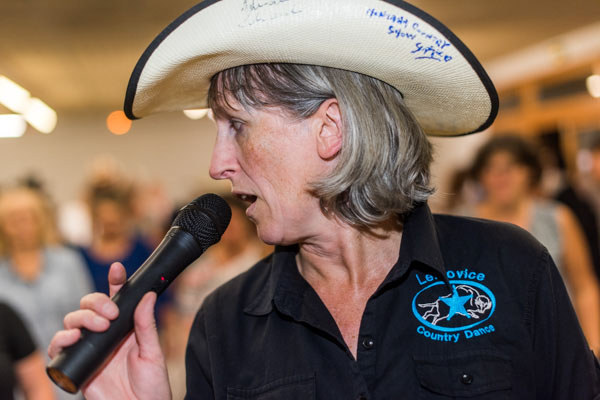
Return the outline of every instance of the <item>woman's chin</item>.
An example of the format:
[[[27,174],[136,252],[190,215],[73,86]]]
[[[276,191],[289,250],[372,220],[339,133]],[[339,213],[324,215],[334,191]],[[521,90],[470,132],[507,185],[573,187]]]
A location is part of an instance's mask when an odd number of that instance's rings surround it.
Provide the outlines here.
[[[276,235],[271,234],[267,233],[263,233],[259,229],[258,236],[261,240],[263,242],[268,245],[285,245],[282,241],[278,239]]]
[[[287,240],[284,235],[282,231],[274,227],[270,227],[263,225],[257,224],[257,233],[259,238],[266,244],[271,245],[284,246],[291,245],[296,243],[295,241]]]

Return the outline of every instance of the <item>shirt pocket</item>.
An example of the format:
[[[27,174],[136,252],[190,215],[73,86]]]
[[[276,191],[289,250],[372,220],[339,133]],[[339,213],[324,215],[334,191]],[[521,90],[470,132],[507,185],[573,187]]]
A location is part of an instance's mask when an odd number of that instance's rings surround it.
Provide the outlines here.
[[[429,399],[465,399],[476,398],[480,400],[490,400],[511,399],[512,373],[511,363],[509,358],[495,351],[478,350],[458,353],[450,355],[430,355],[413,357],[415,364],[416,374],[421,387],[421,397]]]
[[[315,376],[314,375],[296,375],[279,379],[258,387],[246,389],[227,387],[227,400],[295,400],[313,400],[316,398],[315,381]]]

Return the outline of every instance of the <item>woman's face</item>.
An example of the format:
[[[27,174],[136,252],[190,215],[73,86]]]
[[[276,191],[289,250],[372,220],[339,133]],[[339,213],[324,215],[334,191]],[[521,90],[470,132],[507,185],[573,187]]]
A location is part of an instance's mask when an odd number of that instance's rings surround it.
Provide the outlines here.
[[[93,213],[94,228],[97,235],[104,239],[109,240],[117,238],[121,238],[129,233],[130,221],[131,217],[128,213],[124,206],[113,200],[106,199],[104,200],[98,201],[94,208]]]
[[[34,199],[24,193],[13,193],[5,197],[2,201],[2,205],[0,213],[0,228],[3,235],[6,239],[10,248],[31,249],[39,247],[41,243],[41,227],[40,213]]]
[[[530,193],[531,177],[531,173],[528,167],[518,163],[510,153],[506,151],[497,151],[490,156],[480,175],[480,182],[485,190],[488,201],[499,206],[511,206]]]
[[[311,118],[300,121],[293,120],[277,108],[268,108],[260,110],[245,111],[234,103],[235,109],[227,109],[227,115],[214,117],[217,127],[217,135],[210,166],[210,174],[213,179],[228,179],[232,185],[232,193],[247,203],[246,216],[255,223],[260,238],[265,242],[271,244],[294,244],[310,235],[319,227],[318,220],[322,215],[319,211],[319,200],[310,194],[309,185],[323,170],[316,149]]]

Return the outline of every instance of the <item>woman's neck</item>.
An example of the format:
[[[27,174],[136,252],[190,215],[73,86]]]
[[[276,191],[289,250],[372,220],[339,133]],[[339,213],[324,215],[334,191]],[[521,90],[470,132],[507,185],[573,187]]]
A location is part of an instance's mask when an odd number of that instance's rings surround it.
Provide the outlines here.
[[[113,261],[124,257],[132,246],[132,239],[125,235],[121,235],[108,238],[99,237],[93,240],[91,247],[92,254],[99,260],[108,261]]]
[[[402,233],[401,224],[396,219],[368,231],[363,231],[335,221],[330,221],[317,237],[300,244],[300,250],[296,258],[299,271],[315,291],[335,321],[341,334],[351,353],[356,359],[360,324],[368,300],[381,284],[398,259]]]
[[[331,221],[327,230],[314,239],[300,244],[300,250],[296,260],[300,273],[313,287],[326,286],[341,286],[356,291],[361,291],[380,284],[396,262],[398,258],[402,233],[402,227],[396,218],[369,230],[360,230],[338,221]]]
[[[11,252],[11,256],[12,266],[16,275],[25,281],[35,281],[42,272],[43,262],[43,255],[40,248],[33,248],[31,249],[18,249]]]
[[[528,229],[530,222],[530,217],[533,200],[530,196],[521,198],[514,202],[507,204],[499,204],[488,201],[481,204],[478,211],[479,216],[483,218],[506,222],[515,224],[525,229]]]

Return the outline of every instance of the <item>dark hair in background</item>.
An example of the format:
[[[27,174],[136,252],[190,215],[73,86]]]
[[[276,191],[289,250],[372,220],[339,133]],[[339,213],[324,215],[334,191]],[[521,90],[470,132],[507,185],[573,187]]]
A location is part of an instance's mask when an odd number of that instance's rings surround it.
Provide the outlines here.
[[[539,135],[539,142],[543,150],[550,153],[550,155],[555,163],[557,168],[561,170],[566,170],[567,166],[563,152],[561,147],[560,138],[561,140],[560,133],[557,129],[547,131],[543,132]]]
[[[88,201],[91,208],[93,209],[99,205],[102,201],[110,201],[129,211],[132,209],[132,204],[133,190],[129,185],[101,183],[91,187],[88,193]]]
[[[509,153],[517,164],[527,167],[531,173],[531,186],[535,186],[540,182],[542,170],[538,157],[532,145],[520,137],[515,135],[502,135],[494,137],[479,150],[474,161],[471,172],[474,179],[478,180],[489,162],[490,158],[494,155],[500,152]]]

